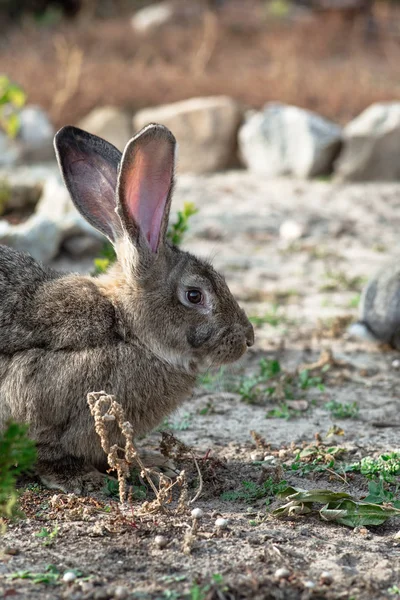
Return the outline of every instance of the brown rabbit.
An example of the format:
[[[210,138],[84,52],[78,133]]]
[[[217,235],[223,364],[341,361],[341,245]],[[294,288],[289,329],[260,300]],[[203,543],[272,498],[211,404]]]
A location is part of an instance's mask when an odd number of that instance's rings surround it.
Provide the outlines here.
[[[29,256],[0,245],[0,429],[9,419],[28,423],[31,437],[36,441],[38,454],[37,472],[46,485],[66,491],[83,492],[102,486],[107,465],[86,401],[87,392],[103,389],[116,396],[138,436],[153,428],[190,395],[198,373],[212,365],[220,365],[237,360],[255,340],[252,326],[230,292],[223,277],[207,263],[169,243],[166,238],[174,174],[175,137],[162,125],[148,125],[126,145],[123,155],[109,143],[74,127],[66,126],[55,135],[55,149],[65,183],[77,208],[86,219],[112,242],[117,254],[117,261],[106,274],[96,277],[59,273],[42,266]]]

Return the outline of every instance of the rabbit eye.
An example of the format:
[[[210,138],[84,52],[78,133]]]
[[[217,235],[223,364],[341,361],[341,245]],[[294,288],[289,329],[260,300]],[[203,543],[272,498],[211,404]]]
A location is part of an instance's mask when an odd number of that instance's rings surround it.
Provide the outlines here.
[[[198,304],[202,302],[203,296],[200,290],[192,289],[186,292],[186,298],[190,303],[194,304]]]

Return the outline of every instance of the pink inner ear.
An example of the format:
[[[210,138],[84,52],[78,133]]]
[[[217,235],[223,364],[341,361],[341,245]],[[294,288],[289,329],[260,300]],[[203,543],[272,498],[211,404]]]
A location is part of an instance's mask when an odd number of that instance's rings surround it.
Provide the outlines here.
[[[125,185],[125,191],[126,207],[129,212],[129,216],[133,217],[148,241],[152,251],[156,253],[160,240],[160,232],[173,175],[173,158],[170,144],[160,144],[160,140],[154,140],[136,149],[133,165],[126,176]]]

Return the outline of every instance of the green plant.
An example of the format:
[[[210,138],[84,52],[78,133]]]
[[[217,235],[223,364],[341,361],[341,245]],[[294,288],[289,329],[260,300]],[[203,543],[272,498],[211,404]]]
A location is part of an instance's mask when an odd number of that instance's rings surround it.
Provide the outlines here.
[[[359,305],[361,296],[360,294],[356,294],[356,295],[352,297],[348,303],[348,307],[351,308],[357,308]]]
[[[369,456],[362,458],[360,462],[348,466],[347,470],[359,472],[367,478],[369,479],[380,478],[386,482],[394,482],[396,477],[400,476],[400,451],[394,451],[392,452],[383,454],[375,458]]]
[[[132,470],[130,477],[127,481],[132,499],[139,500],[144,500],[147,495],[147,491],[146,487],[142,484],[139,478],[139,474],[136,470]],[[119,484],[117,480],[107,476],[105,485],[102,490],[105,495],[115,500],[119,500],[120,496],[119,489]]]
[[[241,489],[232,491],[223,492],[220,496],[222,500],[233,501],[242,501],[250,504],[257,500],[266,499],[266,503],[268,504],[271,498],[279,494],[285,489],[287,488],[287,481],[275,482],[271,477],[261,484],[259,484],[249,481],[243,481],[241,484]]]
[[[43,545],[47,546],[52,545],[57,537],[59,532],[59,528],[56,524],[53,529],[51,531],[44,527],[37,533],[35,535],[36,537],[44,539],[43,544]]]
[[[173,244],[178,245],[182,243],[185,234],[188,229],[190,217],[197,213],[198,211],[192,202],[185,203],[182,211],[178,211],[176,221],[171,223],[167,233],[167,237]],[[110,242],[106,242],[103,247],[100,253],[100,256],[94,259],[94,275],[105,273],[108,269],[116,260],[116,254],[114,248]]]
[[[184,235],[187,231],[189,226],[189,219],[199,211],[192,202],[185,202],[182,211],[178,211],[176,221],[173,223],[171,223],[167,234],[167,238],[175,245],[179,245],[183,242]]]
[[[198,583],[193,584],[190,590],[190,600],[204,600],[209,597],[214,597],[214,592],[216,597],[223,597],[222,593],[228,591],[228,587],[224,584],[222,575],[217,573],[212,575],[211,582],[202,586]]]
[[[341,290],[346,291],[355,291],[359,293],[366,281],[365,277],[357,276],[351,277],[341,271],[335,272],[331,271],[327,271],[325,275],[326,283],[322,285],[318,290],[322,292],[324,291],[329,292]]]
[[[24,106],[26,100],[26,96],[22,89],[16,84],[11,82],[9,78],[5,75],[0,75],[0,126],[10,138],[14,138],[18,133],[20,126],[20,122],[18,114],[18,110]]]
[[[50,564],[46,568],[45,573],[38,573],[32,572],[28,570],[14,572],[6,576],[11,580],[18,579],[27,579],[32,580],[32,582],[36,584],[40,583],[49,584],[57,584],[60,578],[61,573],[55,565]]]
[[[318,376],[311,376],[309,370],[305,369],[300,371],[298,377],[298,383],[300,388],[304,390],[313,387],[317,387],[320,391],[324,391],[325,387],[322,378]]]
[[[279,494],[288,501],[286,504],[274,510],[272,514],[277,517],[301,515],[313,512],[319,514],[322,520],[327,521],[331,521],[351,527],[375,525],[380,525],[386,521],[389,517],[400,517],[400,509],[384,504],[380,504],[363,501],[358,500],[349,494],[342,492],[334,492],[330,490],[322,489],[306,490],[295,488],[289,486]],[[316,504],[323,504],[321,508],[315,507]]]
[[[17,512],[16,507],[18,496],[16,485],[17,478],[23,473],[28,471],[34,464],[36,457],[36,453],[34,444],[27,436],[28,426],[11,422],[3,433],[0,433],[0,519],[13,516]]]
[[[325,404],[325,408],[330,412],[332,417],[343,419],[353,418],[357,418],[359,413],[359,407],[357,402],[349,403],[341,403],[337,401],[333,400]]]
[[[279,312],[279,308],[278,304],[274,304],[271,309],[263,315],[258,315],[250,316],[249,319],[255,326],[261,326],[267,324],[273,327],[276,327],[281,324],[285,324],[290,322],[285,315]]]

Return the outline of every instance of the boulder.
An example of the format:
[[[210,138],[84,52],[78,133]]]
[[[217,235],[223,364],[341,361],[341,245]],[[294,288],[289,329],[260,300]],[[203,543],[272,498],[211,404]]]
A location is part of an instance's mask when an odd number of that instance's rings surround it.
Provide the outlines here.
[[[45,111],[36,106],[27,106],[19,111],[19,120],[20,128],[15,139],[8,138],[4,133],[0,132],[0,167],[5,167],[30,162],[37,162],[50,160],[54,159],[53,139],[55,131]]]
[[[103,240],[103,236],[86,221],[75,208],[60,176],[52,171],[42,171],[47,174],[46,179],[39,181],[43,187],[41,196],[36,206],[35,212],[24,222],[14,225],[5,220],[0,220],[0,244],[6,244],[16,249],[28,252],[36,259],[46,263],[56,257],[63,242],[74,236],[87,236]],[[39,182],[38,178],[31,178],[35,191]]]
[[[171,130],[177,139],[179,146],[179,155],[178,168],[180,172],[204,173],[222,170],[235,163],[237,132],[242,119],[242,113],[238,104],[231,98],[224,96],[195,98],[180,102],[141,110],[134,116],[133,123],[135,132],[150,123],[154,122],[163,124]]]
[[[111,143],[122,152],[126,144],[132,136],[131,117],[124,111],[115,107],[109,106],[104,106],[93,110],[78,123],[78,127],[84,130],[103,138]]]
[[[339,151],[341,143],[341,128],[337,125],[312,112],[293,106],[276,103],[268,103],[262,111],[250,114],[246,121],[239,130],[239,150],[243,163],[252,171],[271,177],[286,175],[290,175],[302,178],[308,178],[328,174],[332,171],[333,163]]]
[[[338,179],[349,181],[392,180],[400,180],[400,101],[390,103],[379,103],[373,104],[347,125],[343,132],[344,142],[342,150],[335,165],[335,169]]]

